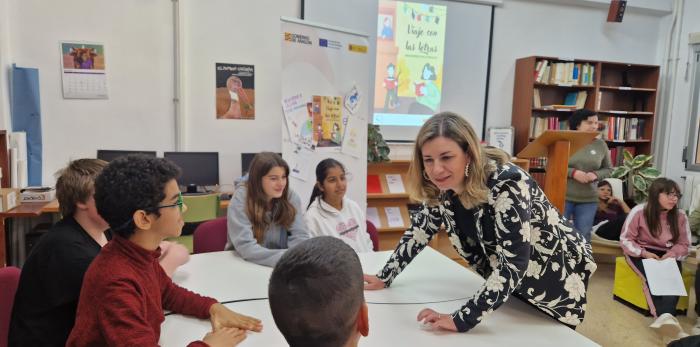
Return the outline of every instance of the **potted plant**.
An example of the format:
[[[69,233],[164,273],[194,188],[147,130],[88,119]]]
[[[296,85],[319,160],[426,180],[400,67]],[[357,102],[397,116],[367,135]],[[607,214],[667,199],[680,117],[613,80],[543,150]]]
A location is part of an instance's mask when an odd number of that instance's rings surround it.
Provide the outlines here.
[[[651,165],[652,155],[641,154],[634,157],[629,151],[624,150],[623,155],[623,162],[621,166],[613,168],[611,176],[620,179],[625,183],[627,196],[633,199],[636,204],[646,202],[648,195],[648,190],[651,182],[660,176],[660,171]]]
[[[368,137],[367,158],[368,162],[385,162],[390,161],[389,157],[390,149],[380,132],[380,125],[368,124]]]

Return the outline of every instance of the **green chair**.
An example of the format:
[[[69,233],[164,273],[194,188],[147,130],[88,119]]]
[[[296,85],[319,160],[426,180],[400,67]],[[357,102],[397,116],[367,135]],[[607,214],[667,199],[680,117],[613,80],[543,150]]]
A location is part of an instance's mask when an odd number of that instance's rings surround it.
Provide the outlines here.
[[[219,196],[216,192],[211,194],[197,195],[183,195],[183,201],[187,208],[183,214],[183,218],[186,223],[198,223],[217,218],[217,216],[219,209]],[[178,242],[187,248],[192,255],[193,251],[193,235],[183,235],[183,236],[172,238],[168,241]]]

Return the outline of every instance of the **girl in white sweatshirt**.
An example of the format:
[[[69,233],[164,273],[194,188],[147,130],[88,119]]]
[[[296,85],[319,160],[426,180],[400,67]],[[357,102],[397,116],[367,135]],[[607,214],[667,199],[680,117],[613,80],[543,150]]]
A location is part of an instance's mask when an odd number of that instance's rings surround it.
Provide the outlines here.
[[[364,215],[357,203],[345,197],[347,186],[346,174],[344,166],[336,160],[329,158],[320,162],[316,168],[316,177],[317,181],[314,187],[305,217],[310,236],[328,235],[340,238],[357,252],[373,252],[373,244],[367,231]]]

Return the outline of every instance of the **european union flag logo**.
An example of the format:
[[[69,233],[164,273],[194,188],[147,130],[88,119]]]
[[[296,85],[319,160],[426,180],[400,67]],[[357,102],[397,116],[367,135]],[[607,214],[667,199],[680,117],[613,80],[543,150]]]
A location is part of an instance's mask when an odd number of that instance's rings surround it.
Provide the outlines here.
[[[328,47],[328,40],[326,39],[319,39],[319,46],[324,47]]]

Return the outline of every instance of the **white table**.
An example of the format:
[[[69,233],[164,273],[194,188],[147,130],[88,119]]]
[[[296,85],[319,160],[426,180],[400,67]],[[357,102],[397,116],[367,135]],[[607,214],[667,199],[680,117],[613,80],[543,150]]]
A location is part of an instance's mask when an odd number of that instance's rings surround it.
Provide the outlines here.
[[[482,278],[441,254],[430,247],[426,247],[396,279],[388,290],[364,292],[367,303],[423,303],[466,299],[476,291],[484,281]],[[227,302],[246,299],[267,297],[267,287],[272,268],[244,261],[231,251],[194,254],[188,263],[179,268],[173,276],[173,281],[181,286],[203,295],[215,298],[221,302]],[[359,254],[364,273],[375,274],[383,267],[390,255],[390,251]]]
[[[598,346],[593,342],[514,297],[506,303],[468,333],[464,334],[422,329],[416,321],[416,315],[422,309],[428,307],[444,313],[456,311],[480,287],[484,280],[480,277],[429,247],[427,247],[397,278],[390,288],[377,291],[365,291],[365,298],[369,305],[370,335],[360,341],[360,346],[421,346],[428,345],[451,346]],[[254,299],[267,297],[267,285],[272,268],[246,263],[231,252],[218,252],[191,256],[190,262],[179,269],[173,278],[176,283],[201,294],[214,297],[223,302]],[[275,325],[266,299],[226,303],[232,310],[262,319],[264,327],[262,333],[250,333],[241,346],[287,346]],[[182,346],[191,341],[201,339],[211,328],[209,321],[177,315],[168,315],[162,326],[160,342],[162,346]],[[367,273],[376,273],[386,262],[390,252],[360,254],[363,270]]]

